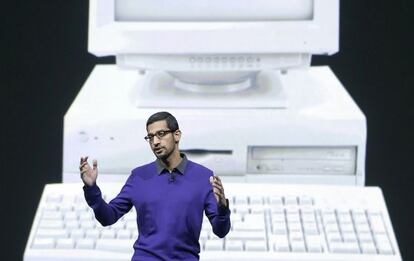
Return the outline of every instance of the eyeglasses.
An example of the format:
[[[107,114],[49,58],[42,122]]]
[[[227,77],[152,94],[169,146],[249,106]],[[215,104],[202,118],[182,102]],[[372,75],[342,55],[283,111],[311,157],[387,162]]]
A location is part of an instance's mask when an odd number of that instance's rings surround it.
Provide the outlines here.
[[[171,133],[174,131],[170,130],[160,130],[156,132],[155,135],[151,134],[148,135],[143,138],[148,142],[153,142],[154,136],[155,136],[159,139],[161,139],[169,133]]]

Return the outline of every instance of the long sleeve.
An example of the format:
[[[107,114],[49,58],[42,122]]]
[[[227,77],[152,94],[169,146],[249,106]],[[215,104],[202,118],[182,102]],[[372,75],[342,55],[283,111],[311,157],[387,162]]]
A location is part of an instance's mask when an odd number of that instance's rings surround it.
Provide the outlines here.
[[[230,217],[231,212],[228,203],[226,208],[220,207],[219,206],[216,199],[214,195],[213,189],[211,188],[208,193],[206,198],[205,205],[204,210],[205,208],[205,213],[211,223],[214,234],[221,238],[225,237],[229,231],[231,226]]]
[[[132,184],[132,180],[131,176],[130,176],[118,195],[107,204],[102,197],[101,189],[96,185],[90,187],[86,186],[83,187],[84,193],[85,198],[88,205],[93,209],[96,219],[104,226],[112,225],[121,217],[126,213],[132,208],[131,195]]]

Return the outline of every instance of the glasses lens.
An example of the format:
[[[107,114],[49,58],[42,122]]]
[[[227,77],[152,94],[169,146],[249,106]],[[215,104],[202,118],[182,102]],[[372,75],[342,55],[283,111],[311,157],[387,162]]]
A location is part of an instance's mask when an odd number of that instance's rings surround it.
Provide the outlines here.
[[[158,131],[156,134],[157,137],[160,138],[164,137],[166,135],[167,131],[160,130],[162,131]]]

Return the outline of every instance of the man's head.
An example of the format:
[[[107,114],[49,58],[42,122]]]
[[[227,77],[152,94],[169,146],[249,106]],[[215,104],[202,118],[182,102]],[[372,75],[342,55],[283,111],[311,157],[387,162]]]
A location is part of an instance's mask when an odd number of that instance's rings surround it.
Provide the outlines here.
[[[178,152],[178,144],[181,136],[181,132],[179,129],[178,123],[174,116],[167,112],[158,112],[150,116],[146,123],[147,133],[146,139],[149,143],[156,157],[162,159],[166,159],[176,151]]]

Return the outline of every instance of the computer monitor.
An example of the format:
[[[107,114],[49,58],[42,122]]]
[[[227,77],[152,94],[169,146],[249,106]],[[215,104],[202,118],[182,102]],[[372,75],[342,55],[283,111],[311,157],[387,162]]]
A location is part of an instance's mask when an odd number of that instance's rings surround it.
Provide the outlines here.
[[[120,55],[153,55],[157,54],[170,55],[194,55],[207,54],[212,55],[251,54],[332,54],[338,52],[339,0],[228,0],[224,1],[216,0],[176,0],[172,1],[164,0],[90,0],[89,51],[97,56]]]
[[[213,93],[219,94],[243,91],[257,85],[257,75],[264,70],[287,70],[291,68],[309,66],[312,54],[333,54],[338,51],[339,7],[339,0],[201,0],[90,0],[89,51],[98,56],[115,55],[118,66],[140,70],[160,70],[168,73],[175,79],[173,85],[190,92]],[[280,89],[277,84],[271,85]],[[280,106],[285,106],[283,101]]]

